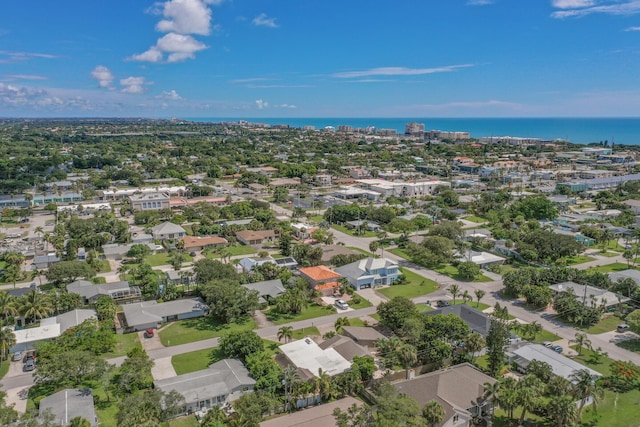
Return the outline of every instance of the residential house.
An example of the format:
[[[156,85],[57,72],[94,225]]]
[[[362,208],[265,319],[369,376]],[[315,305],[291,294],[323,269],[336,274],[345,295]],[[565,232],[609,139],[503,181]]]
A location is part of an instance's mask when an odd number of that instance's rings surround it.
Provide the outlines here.
[[[158,240],[179,239],[185,237],[186,235],[185,229],[176,224],[169,222],[165,222],[151,228],[152,234],[154,239]]]
[[[135,243],[121,244],[116,243],[114,244],[106,244],[102,246],[103,254],[107,260],[120,260],[125,259],[128,252]],[[151,243],[139,243],[142,244],[146,244],[153,253],[157,248],[155,244]]]
[[[184,250],[188,252],[195,251],[201,251],[205,249],[215,248],[220,247],[226,246],[229,242],[225,239],[216,235],[212,235],[210,236],[186,236],[180,239],[184,244]]]
[[[608,273],[608,276],[611,281],[615,283],[622,279],[629,279],[633,280],[636,284],[640,286],[640,271],[635,269],[628,269],[620,271]]]
[[[362,401],[349,396],[342,399],[332,402],[316,406],[302,410],[286,415],[264,421],[260,423],[260,427],[301,427],[305,426],[320,427],[336,427],[336,421],[333,412],[336,409],[346,412],[352,405],[362,406]]]
[[[321,259],[321,263],[326,265],[330,264],[333,257],[337,255],[352,255],[360,253],[352,249],[349,249],[344,246],[336,245],[328,245],[322,247],[323,251],[323,254]]]
[[[341,334],[352,339],[358,344],[364,347],[368,347],[373,348],[377,340],[388,338],[376,329],[371,327],[343,326]]]
[[[177,271],[175,270],[169,270],[165,272],[166,277],[165,278],[167,284],[177,286],[181,285],[184,286],[189,286],[195,284],[196,282],[195,280],[194,267],[190,267],[188,268],[184,268]]]
[[[268,263],[276,264],[276,260],[270,256],[263,258],[256,258],[250,257],[242,258],[239,262],[239,264],[242,268],[244,272],[251,272],[254,268],[262,265]]]
[[[165,192],[147,192],[149,193],[137,194],[132,194],[129,198],[131,209],[133,212],[154,210],[169,209],[170,207],[170,195]]]
[[[491,324],[491,320],[488,314],[482,312],[466,304],[458,304],[424,312],[429,315],[443,315],[454,314],[463,320],[470,328],[472,330],[478,333],[484,337],[487,337]]]
[[[80,417],[89,422],[89,425],[94,426],[99,425],[94,406],[94,397],[90,388],[84,389],[65,389],[51,395],[40,400],[39,407],[39,413],[40,417],[44,417],[47,412],[53,415],[53,424],[57,426],[69,426],[73,418]]]
[[[280,346],[281,353],[276,356],[276,361],[284,367],[288,366],[292,366],[300,370],[306,378],[310,378],[319,377],[320,370],[327,375],[333,376],[346,371],[350,369],[351,363],[335,349],[330,347],[323,350],[315,341],[307,337],[303,339],[296,340]]]
[[[314,289],[326,296],[332,295],[339,286],[338,281],[343,276],[340,274],[323,265],[301,268],[299,270],[301,277],[305,279]]]
[[[362,228],[366,228],[366,231],[377,232],[381,231],[381,226],[377,223],[372,221],[360,220],[355,220],[353,221],[348,221],[344,224],[347,228],[355,230],[361,230]]]
[[[276,238],[276,234],[274,230],[260,230],[256,231],[252,230],[244,230],[236,232],[236,237],[238,241],[246,245],[260,245],[266,242],[273,242]]]
[[[592,238],[586,236],[580,233],[577,233],[573,231],[562,229],[554,229],[553,231],[557,234],[570,236],[574,237],[576,241],[585,245],[586,246],[591,246],[595,244],[596,240]]]
[[[138,286],[130,286],[128,281],[122,281],[100,284],[95,284],[89,281],[83,280],[77,280],[67,285],[67,291],[81,296],[84,304],[95,304],[100,296],[107,296],[116,301],[120,301],[130,299],[141,298],[141,292]]]
[[[252,391],[256,381],[251,378],[248,371],[238,359],[224,359],[210,365],[207,369],[197,371],[164,379],[154,381],[154,387],[166,393],[175,391],[185,398],[184,413],[206,412],[211,407],[228,405],[243,395]]]
[[[476,264],[481,268],[486,269],[492,265],[499,265],[505,262],[505,258],[488,252],[484,252],[474,251],[469,249],[456,259],[462,262],[470,261]]]
[[[39,269],[46,269],[51,267],[51,265],[61,261],[60,257],[54,253],[49,253],[45,255],[35,256],[33,264]]]
[[[131,332],[145,330],[149,328],[158,328],[160,324],[173,321],[205,316],[209,312],[209,308],[200,297],[196,298],[182,299],[160,303],[154,300],[123,305],[123,332]]]
[[[311,234],[318,228],[308,224],[300,223],[291,223],[290,225],[293,229],[293,235],[297,240],[306,241],[310,238]]]
[[[9,352],[23,351],[33,349],[36,343],[50,340],[56,338],[69,329],[78,325],[88,319],[93,318],[97,318],[96,311],[91,309],[76,309],[60,315],[42,319],[38,327],[19,329],[15,329],[14,332],[16,342]]]
[[[349,362],[353,362],[355,356],[363,357],[367,356],[371,356],[367,348],[360,345],[348,336],[340,335],[335,335],[335,336],[320,343],[319,347],[324,350],[331,348],[335,350]]]
[[[576,297],[580,301],[585,305],[590,305],[593,303],[597,306],[604,306],[605,308],[614,307],[629,300],[629,298],[623,296],[603,289],[587,285],[583,285],[570,281],[568,281],[552,285],[549,288],[556,294],[567,292],[572,292]]]
[[[284,294],[286,290],[282,283],[280,279],[271,280],[251,283],[242,285],[244,288],[257,291],[259,295],[259,301],[261,304],[265,304],[271,301],[272,302],[277,297]]]
[[[398,264],[386,258],[377,258],[369,257],[337,268],[336,267],[335,272],[348,279],[351,286],[358,290],[365,288],[369,288],[377,286],[389,285],[398,280],[399,274]]]
[[[427,402],[436,401],[443,407],[445,415],[442,422],[436,425],[443,427],[466,426],[473,425],[472,420],[478,417],[485,417],[489,416],[490,399],[483,399],[486,383],[492,384],[497,381],[466,362],[458,365],[405,380],[398,381],[391,383],[398,391],[415,400],[419,407],[423,407]]]
[[[601,377],[600,373],[567,357],[548,348],[543,345],[523,341],[512,346],[507,353],[510,362],[514,364],[520,372],[526,372],[529,365],[533,360],[544,362],[550,365],[553,373],[570,381],[572,376],[575,372],[582,370],[587,370],[594,379]]]

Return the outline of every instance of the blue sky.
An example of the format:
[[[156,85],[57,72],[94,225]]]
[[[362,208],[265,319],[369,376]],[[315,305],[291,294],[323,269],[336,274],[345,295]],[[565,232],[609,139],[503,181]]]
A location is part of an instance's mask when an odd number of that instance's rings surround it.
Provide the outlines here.
[[[0,117],[30,116],[247,117],[561,117],[640,116],[640,0],[315,0],[62,0],[3,0],[0,21]]]

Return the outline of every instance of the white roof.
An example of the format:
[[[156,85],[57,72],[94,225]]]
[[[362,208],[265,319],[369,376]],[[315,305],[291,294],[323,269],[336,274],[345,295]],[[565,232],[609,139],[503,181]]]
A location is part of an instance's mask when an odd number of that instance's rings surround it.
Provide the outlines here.
[[[512,353],[528,361],[536,360],[548,363],[551,367],[554,374],[562,377],[568,380],[575,371],[586,370],[594,377],[598,377],[602,376],[600,373],[560,354],[540,344],[530,344],[532,343],[521,346]]]
[[[310,338],[306,337],[302,339],[280,346],[282,352],[296,367],[308,369],[313,375],[318,376],[319,369],[331,376],[344,372],[351,368],[351,363],[342,356],[333,348],[328,348],[323,350]]]
[[[49,319],[43,319],[41,326],[37,327],[18,330],[14,330],[14,334],[16,339],[16,345],[19,344],[34,342],[58,337],[61,333],[61,328],[59,323],[44,322]],[[55,322],[57,318],[50,318]]]
[[[486,252],[479,252],[471,251],[470,254],[466,253],[461,257],[457,259],[464,261],[468,261],[467,260],[479,265],[496,262],[500,262],[505,260],[506,258]]]
[[[608,306],[622,302],[626,302],[629,298],[623,296],[603,289],[587,285],[576,284],[575,282],[568,281],[549,286],[551,289],[557,292],[566,292],[570,289],[573,291],[578,300],[582,301],[586,304],[590,304],[593,295],[596,304],[598,305],[602,304]]]

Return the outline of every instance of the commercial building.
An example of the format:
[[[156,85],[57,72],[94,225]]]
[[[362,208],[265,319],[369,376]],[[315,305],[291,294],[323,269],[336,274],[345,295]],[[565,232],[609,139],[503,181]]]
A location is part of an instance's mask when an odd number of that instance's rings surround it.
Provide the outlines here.
[[[168,193],[158,192],[149,192],[151,193],[134,194],[129,197],[130,205],[133,212],[154,210],[169,209],[170,207],[170,197]]]
[[[442,186],[449,187],[452,185],[448,182],[435,180],[418,182],[395,182],[376,179],[362,179],[356,181],[361,188],[378,193],[384,197],[394,196],[397,197],[420,197],[434,194],[435,189]]]

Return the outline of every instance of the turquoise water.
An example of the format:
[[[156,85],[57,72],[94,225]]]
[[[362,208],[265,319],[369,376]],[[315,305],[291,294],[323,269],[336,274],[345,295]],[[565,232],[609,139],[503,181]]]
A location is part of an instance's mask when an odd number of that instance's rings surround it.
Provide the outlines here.
[[[617,144],[640,145],[640,118],[477,118],[193,118],[188,120],[203,122],[213,122],[246,120],[252,122],[274,124],[287,124],[293,127],[314,126],[317,130],[329,126],[349,125],[358,128],[373,126],[379,129],[394,129],[400,133],[404,133],[405,124],[414,121],[425,124],[425,130],[466,131],[474,138],[497,136],[526,137],[548,139],[564,139],[576,143],[587,143],[605,141],[613,142]]]

